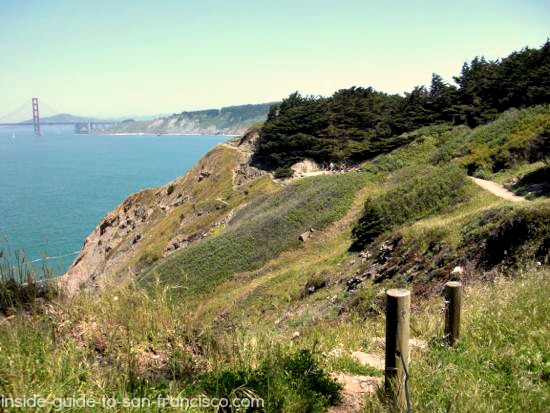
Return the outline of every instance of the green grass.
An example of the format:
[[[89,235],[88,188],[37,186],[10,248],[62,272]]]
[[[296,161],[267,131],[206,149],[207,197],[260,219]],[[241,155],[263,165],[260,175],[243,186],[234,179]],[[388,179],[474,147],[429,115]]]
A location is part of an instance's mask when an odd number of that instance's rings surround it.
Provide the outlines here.
[[[390,175],[389,181],[393,183],[392,188],[379,196],[368,199],[361,217],[353,230],[354,240],[354,248],[359,249],[363,248],[384,231],[394,226],[403,224],[407,222],[434,215],[444,210],[451,210],[466,200],[466,176],[462,169],[454,165],[440,167],[426,166],[422,168],[403,168],[397,173]]]
[[[447,153],[451,146],[450,142],[462,142],[470,132],[470,129],[465,126],[453,127],[447,124],[442,124],[421,128],[404,136],[409,140],[413,141],[409,144],[399,148],[387,154],[379,156],[373,160],[362,164],[362,169],[371,173],[383,176],[406,167],[410,167],[414,165],[427,164],[437,165],[441,163],[447,163],[450,159],[446,159]]]
[[[548,133],[550,129],[550,108],[547,104],[519,111],[511,110],[503,114],[496,120],[490,124],[476,128],[468,137],[466,142],[454,149],[453,157],[462,157],[461,163],[467,168],[469,174],[475,174],[481,177],[486,177],[492,173],[513,167],[517,163],[523,161],[536,162],[544,157],[544,146],[548,145]]]
[[[257,367],[252,367],[249,362],[244,364],[241,368],[224,369],[206,374],[200,379],[200,386],[210,397],[228,398],[237,393],[246,391],[254,397],[260,397],[264,400],[265,412],[286,412],[290,413],[321,412],[328,406],[336,404],[340,399],[341,386],[329,377],[328,373],[320,367],[320,356],[310,349],[290,350],[281,346],[275,346]]]
[[[521,164],[543,160],[548,141],[548,132],[550,128],[550,107],[546,104],[522,110],[510,110],[500,115],[495,121],[472,130],[465,126],[452,127],[444,124],[421,128],[403,136],[414,142],[364,164],[362,169],[379,174],[388,173],[411,165],[426,164],[438,165],[453,162],[467,169],[468,173],[491,179],[496,176]]]
[[[301,180],[268,197],[258,200],[239,210],[224,232],[220,235],[191,246],[165,260],[145,275],[144,280],[150,282],[157,277],[164,283],[172,283],[184,287],[183,293],[191,294],[197,291],[205,291],[232,274],[257,269],[282,252],[300,246],[299,234],[311,228],[321,230],[344,215],[351,205],[358,189],[365,180],[365,174],[354,174],[315,177]]]
[[[493,284],[485,285],[478,283],[467,288],[464,302],[461,339],[454,348],[441,347],[441,318],[434,307],[429,307],[418,315],[425,327],[425,337],[432,339],[429,351],[419,358],[412,360],[410,367],[411,398],[413,403],[413,411],[434,412],[543,412],[548,410],[550,399],[550,335],[547,325],[550,314],[550,305],[546,295],[541,293],[550,287],[550,273],[545,269],[516,274],[513,279],[499,278]],[[365,412],[378,412],[386,410],[377,398],[372,397]]]
[[[21,293],[0,281],[0,297],[13,297],[15,317],[0,314],[0,395],[13,396],[40,394],[51,398],[85,394],[98,399],[104,394],[117,397],[224,395],[248,391],[266,398],[267,412],[320,412],[336,401],[336,391],[327,373],[379,376],[383,373],[358,363],[350,354],[355,351],[384,355],[378,339],[384,336],[384,290],[397,286],[413,289],[411,335],[429,342],[427,350],[412,349],[410,369],[412,406],[418,412],[544,412],[550,402],[549,307],[547,296],[550,275],[543,259],[548,250],[548,199],[517,205],[497,198],[468,181],[458,167],[468,155],[471,142],[493,146],[508,142],[512,130],[524,137],[546,108],[510,113],[481,130],[439,125],[421,129],[408,135],[415,142],[362,165],[363,172],[303,179],[281,188],[266,176],[239,188],[232,186],[230,169],[238,163],[235,150],[218,146],[186,178],[172,182],[173,197],[182,192],[192,195],[194,205],[183,205],[155,219],[135,251],[135,260],[150,255],[151,263],[159,260],[143,281],[132,281],[86,296],[37,295],[32,290]],[[373,263],[349,252],[352,227],[366,198],[384,200],[383,211],[393,219],[391,228],[368,247],[375,254],[381,242],[399,236],[401,241],[388,264],[399,263],[396,275],[380,283],[365,279],[355,290],[347,291],[347,281]],[[441,259],[461,257],[468,251],[482,256],[485,250],[500,264],[493,267],[475,266],[464,276],[465,290],[461,341],[453,349],[441,347],[443,298],[434,296],[456,263]],[[158,254],[176,232],[210,231],[210,236],[162,260]],[[500,182],[537,170],[541,165],[522,160],[495,174],[486,172]],[[369,397],[364,411],[382,412],[387,408],[377,394]],[[237,212],[229,224],[213,227],[214,223],[233,209]],[[312,227],[317,230],[306,243],[298,242],[298,234]],[[215,172],[210,179],[197,182],[197,175],[203,167]],[[143,203],[153,202],[156,191],[147,191]],[[503,251],[519,260],[501,261]],[[25,282],[28,273],[24,269],[15,275]],[[12,263],[0,269],[14,271]],[[477,257],[467,256],[469,265]],[[543,265],[530,267],[538,259]]]
[[[11,255],[9,251],[0,250],[0,312],[11,316],[16,311],[24,307],[29,309],[33,307],[36,301],[45,300],[49,300],[55,297],[59,294],[58,288],[52,280],[54,276],[52,270],[43,263],[42,267],[38,267],[29,262],[24,253],[19,251]]]
[[[332,371],[345,372],[354,375],[372,376],[376,377],[379,376],[383,376],[383,372],[372,367],[363,365],[358,362],[352,357],[348,354],[344,354],[340,356],[328,361],[327,363]]]

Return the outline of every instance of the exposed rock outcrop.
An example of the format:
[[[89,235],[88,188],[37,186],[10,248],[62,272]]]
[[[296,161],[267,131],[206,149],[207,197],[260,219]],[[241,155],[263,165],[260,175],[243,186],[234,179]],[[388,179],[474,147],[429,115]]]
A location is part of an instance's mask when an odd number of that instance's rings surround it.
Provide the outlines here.
[[[209,236],[212,231],[228,222],[239,205],[231,204],[224,198],[239,193],[241,187],[267,174],[249,165],[252,148],[258,133],[249,133],[241,138],[232,140],[226,144],[219,145],[198,162],[187,174],[157,189],[148,189],[130,196],[114,210],[108,213],[85,241],[80,253],[61,281],[70,291],[75,291],[81,287],[101,287],[113,281],[118,282],[136,275],[150,267],[156,261]],[[238,202],[245,202],[246,198],[238,197]]]
[[[294,176],[303,176],[312,173],[319,172],[323,169],[313,160],[309,159],[306,159],[302,161],[294,164],[290,167],[294,172]]]

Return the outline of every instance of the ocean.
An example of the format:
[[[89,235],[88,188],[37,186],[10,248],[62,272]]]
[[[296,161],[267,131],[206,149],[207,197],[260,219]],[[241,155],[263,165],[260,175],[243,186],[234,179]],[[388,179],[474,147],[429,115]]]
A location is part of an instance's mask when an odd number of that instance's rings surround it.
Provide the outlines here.
[[[227,136],[196,136],[142,135],[124,136],[74,135],[72,127],[43,126],[42,137],[34,136],[32,126],[18,127],[0,127],[0,250],[12,255],[22,250],[28,259],[38,264],[46,260],[48,265],[57,274],[62,274],[74,259],[81,247],[85,238],[95,227],[106,213],[113,209],[132,193],[148,188],[160,186],[188,171],[205,153],[216,145],[227,140]]]

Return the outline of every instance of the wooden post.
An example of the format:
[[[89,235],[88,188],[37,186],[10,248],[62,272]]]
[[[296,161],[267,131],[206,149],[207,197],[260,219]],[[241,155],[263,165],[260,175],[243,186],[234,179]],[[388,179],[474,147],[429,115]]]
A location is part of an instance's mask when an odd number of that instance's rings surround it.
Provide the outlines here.
[[[391,289],[386,292],[386,336],[385,359],[385,389],[386,393],[391,399],[393,403],[394,411],[403,412],[407,411],[409,402],[408,397],[408,359],[409,351],[408,347],[409,337],[410,305],[410,291],[403,289]]]
[[[461,299],[462,285],[460,282],[454,281],[450,281],[445,284],[445,325],[444,338],[447,343],[452,346],[458,340],[460,332]]]

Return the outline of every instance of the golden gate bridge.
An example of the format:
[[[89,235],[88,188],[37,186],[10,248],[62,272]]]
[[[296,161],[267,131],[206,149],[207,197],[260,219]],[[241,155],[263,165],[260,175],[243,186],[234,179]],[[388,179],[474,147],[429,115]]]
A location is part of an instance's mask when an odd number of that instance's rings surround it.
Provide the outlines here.
[[[30,111],[28,101],[16,109],[0,118],[0,126],[33,126],[35,135],[42,136],[41,126],[69,125],[74,125],[76,133],[90,134],[95,130],[103,129],[120,123],[119,121],[103,120],[70,115],[58,111],[41,101],[39,105],[39,97],[33,97],[31,100]],[[42,108],[46,109],[47,116],[41,116]],[[69,118],[76,118],[76,120]]]

